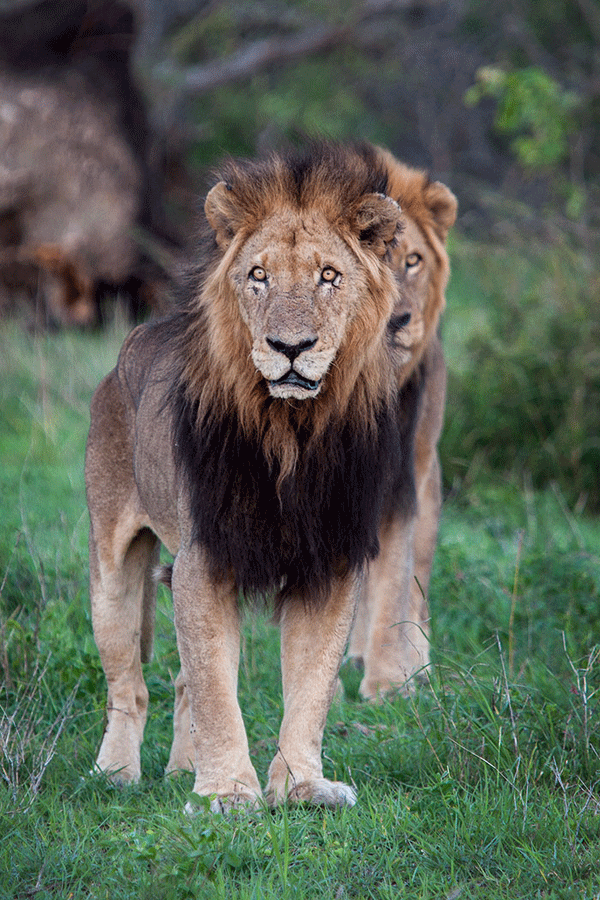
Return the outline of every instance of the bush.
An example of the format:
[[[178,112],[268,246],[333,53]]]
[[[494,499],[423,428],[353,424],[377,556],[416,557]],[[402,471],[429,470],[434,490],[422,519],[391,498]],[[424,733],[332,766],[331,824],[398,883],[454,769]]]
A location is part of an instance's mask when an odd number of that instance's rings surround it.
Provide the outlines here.
[[[449,408],[442,449],[446,477],[464,475],[475,459],[485,469],[530,477],[534,488],[556,483],[568,501],[593,511],[600,509],[600,322],[597,299],[600,294],[600,276],[586,271],[584,255],[574,255],[564,247],[547,250],[529,271],[511,283],[513,269],[524,261],[506,256],[487,261],[499,267],[490,293],[485,308],[485,318],[466,340],[460,369],[450,366]]]

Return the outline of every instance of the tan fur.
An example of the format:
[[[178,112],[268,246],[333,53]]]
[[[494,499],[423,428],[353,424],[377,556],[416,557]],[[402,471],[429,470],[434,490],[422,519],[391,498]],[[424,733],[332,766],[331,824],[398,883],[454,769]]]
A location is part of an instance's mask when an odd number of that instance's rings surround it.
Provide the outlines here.
[[[431,183],[426,174],[399,163],[388,151],[379,152],[388,169],[390,195],[399,202],[405,215],[404,229],[393,253],[393,265],[400,282],[401,300],[397,311],[411,310],[411,320],[397,339],[403,372],[425,361],[428,374],[424,386],[415,440],[415,469],[418,507],[415,521],[406,523],[398,519],[384,523],[380,537],[381,553],[370,566],[350,641],[348,655],[365,668],[359,692],[367,699],[373,699],[395,689],[411,690],[413,677],[423,672],[429,661],[429,617],[427,596],[441,508],[441,479],[437,448],[443,422],[446,382],[445,362],[437,331],[440,316],[445,306],[445,289],[449,274],[449,264],[445,246],[448,229],[455,222],[457,203],[451,192],[439,182]],[[414,253],[422,258],[413,266],[407,266]]]
[[[183,359],[183,381],[190,398],[199,401],[198,424],[209,410],[237,410],[245,431],[260,436],[266,455],[279,463],[279,485],[296,467],[299,449],[291,421],[305,421],[312,440],[350,420],[356,428],[373,429],[377,411],[424,360],[429,371],[415,440],[419,509],[416,519],[385,521],[381,530],[382,553],[367,572],[336,572],[324,604],[283,603],[280,620],[284,712],[277,753],[270,766],[265,798],[273,805],[287,799],[337,807],[356,802],[352,787],[323,778],[321,747],[324,726],[359,597],[362,601],[351,650],[365,661],[364,695],[370,697],[404,682],[426,659],[427,611],[412,585],[414,569],[426,591],[439,510],[439,473],[435,448],[441,425],[444,388],[443,357],[435,334],[448,270],[438,215],[427,211],[428,181],[385,156],[394,187],[391,199],[372,193],[346,209],[343,192],[316,182],[300,208],[289,201],[281,172],[253,197],[233,196],[222,181],[207,195],[206,214],[219,248],[192,303],[198,311],[176,343],[169,344],[168,328],[140,326],[126,340],[117,365],[94,394],[86,461],[86,480],[90,518],[90,581],[94,632],[108,683],[107,725],[96,766],[118,782],[140,778],[140,748],[149,700],[141,665],[151,654],[156,575],[172,584],[175,623],[182,670],[176,681],[174,737],[167,770],[194,769],[196,794],[211,796],[212,810],[256,804],[261,796],[236,695],[240,645],[238,605],[233,577],[215,577],[203,545],[195,539],[188,486],[175,465],[168,409],[174,363]],[[414,317],[391,349],[387,326],[391,316],[408,309]],[[304,346],[291,363],[297,376],[288,381],[277,342]],[[160,541],[174,556],[172,576],[156,566]],[[409,273],[403,265],[416,238],[424,263]],[[410,213],[413,192],[425,211]],[[438,186],[452,210],[455,202],[448,190]],[[406,197],[394,185],[404,175]],[[398,629],[399,616],[416,624]],[[336,285],[329,269],[342,275]],[[408,218],[394,201],[407,206]]]

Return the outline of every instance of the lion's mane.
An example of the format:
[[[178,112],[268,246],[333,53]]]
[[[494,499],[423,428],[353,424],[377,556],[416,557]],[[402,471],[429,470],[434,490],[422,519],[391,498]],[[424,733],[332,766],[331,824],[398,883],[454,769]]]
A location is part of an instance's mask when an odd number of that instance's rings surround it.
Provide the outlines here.
[[[424,366],[420,365],[405,382],[394,365],[387,332],[391,293],[398,289],[391,269],[369,244],[378,237],[358,228],[352,213],[366,194],[387,193],[387,175],[373,148],[323,145],[306,152],[275,156],[260,164],[228,164],[220,175],[234,194],[239,215],[227,247],[221,247],[205,225],[200,265],[190,277],[179,309],[171,321],[172,364],[169,403],[172,415],[175,463],[188,488],[196,539],[204,546],[213,577],[221,579],[233,573],[238,589],[247,596],[275,595],[280,603],[293,595],[312,603],[325,596],[332,578],[358,569],[378,552],[378,530],[383,516],[396,508],[411,513],[415,503],[412,446]],[[324,394],[310,401],[284,402],[273,398],[249,358],[249,340],[227,272],[237,251],[259,222],[286,204],[301,210],[316,206],[348,243],[366,271],[371,303],[352,325],[330,371]]]

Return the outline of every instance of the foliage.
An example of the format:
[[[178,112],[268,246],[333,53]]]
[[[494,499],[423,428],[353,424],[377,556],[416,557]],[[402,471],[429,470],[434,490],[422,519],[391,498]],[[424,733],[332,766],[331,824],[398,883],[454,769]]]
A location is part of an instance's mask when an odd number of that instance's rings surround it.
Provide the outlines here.
[[[233,86],[221,87],[195,103],[195,116],[203,125],[192,155],[193,162],[197,164],[211,163],[221,158],[225,150],[229,154],[251,156],[255,154],[259,143],[271,145],[283,142],[322,138],[338,140],[356,137],[367,128],[368,115],[359,96],[344,77],[331,82],[331,68],[334,64],[339,72],[349,72],[351,66],[356,66],[356,59],[350,65],[348,54],[339,52],[333,59],[300,61],[292,71],[280,73],[276,78],[270,75],[256,76],[250,85],[240,88]]]
[[[543,69],[534,66],[510,72],[506,72],[496,66],[481,67],[477,73],[477,82],[465,95],[466,105],[475,105],[488,95],[498,102],[494,119],[496,130],[511,137],[511,147],[518,160],[526,169],[534,171],[540,168],[552,167],[567,160],[569,151],[569,140],[576,131],[578,125],[575,114],[582,101],[574,92],[565,90]]]
[[[533,241],[513,255],[508,246],[483,247],[463,258],[459,246],[454,255],[456,281],[451,286],[447,325],[449,329],[462,328],[459,362],[450,373],[448,422],[442,444],[446,478],[464,474],[472,465],[531,479],[535,488],[556,483],[569,503],[600,509],[600,451],[599,428],[600,390],[600,316],[597,300],[600,290],[600,275],[593,261],[583,252],[574,252],[563,239],[548,249],[536,247]],[[454,298],[465,282],[464,265],[469,265],[470,314],[453,309]]]
[[[498,133],[509,138],[511,150],[526,173],[537,176],[548,174],[554,177],[567,196],[566,211],[571,218],[579,219],[588,197],[582,184],[570,181],[563,176],[564,164],[570,161],[574,137],[580,133],[582,128],[581,112],[583,104],[582,98],[574,92],[565,89],[541,67],[532,66],[507,72],[495,66],[485,66],[478,70],[476,83],[465,93],[465,104],[475,106],[486,97],[492,97],[497,103],[494,119],[494,126]]]
[[[522,165],[527,175],[555,177],[566,197],[569,214],[576,220],[583,214],[585,201],[591,202],[585,179],[598,177],[598,115],[595,47],[600,29],[600,18],[590,2],[574,4],[561,0],[535,0],[507,9],[504,0],[491,0],[487,4],[442,2],[420,7],[379,3],[368,13],[368,4],[352,0],[335,6],[318,0],[302,3],[280,1],[265,7],[243,1],[234,5],[216,2],[175,25],[164,47],[165,56],[181,72],[218,70],[220,88],[204,87],[189,108],[196,137],[193,159],[211,165],[224,152],[254,153],[303,133],[382,140],[409,162],[436,168],[436,175],[453,174],[457,186],[477,173],[498,185],[508,177],[515,181],[514,158]],[[325,48],[309,40],[303,55],[265,61],[260,42],[275,43],[302,35],[316,35],[332,24],[338,29]]]

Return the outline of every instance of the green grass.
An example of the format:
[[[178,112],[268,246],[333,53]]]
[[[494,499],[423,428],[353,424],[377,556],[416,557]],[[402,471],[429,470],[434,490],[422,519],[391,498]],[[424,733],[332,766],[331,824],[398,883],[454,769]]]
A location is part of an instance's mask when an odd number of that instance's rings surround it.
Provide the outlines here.
[[[324,744],[326,774],[355,782],[360,800],[356,808],[336,812],[296,808],[219,818],[201,808],[193,819],[181,812],[191,789],[191,777],[163,778],[170,740],[173,677],[178,667],[170,605],[166,592],[160,597],[154,662],[145,667],[151,702],[139,785],[117,791],[100,774],[89,775],[103,729],[104,679],[92,636],[87,587],[87,521],[82,472],[90,392],[114,361],[124,330],[116,326],[109,335],[27,335],[8,325],[0,329],[0,487],[2,522],[0,538],[0,899],[124,898],[374,898],[518,900],[600,897],[600,750],[598,645],[600,641],[600,522],[574,513],[558,488],[537,492],[513,479],[469,477],[447,497],[431,590],[434,662],[429,683],[412,697],[371,706],[357,701],[358,674],[348,666],[342,672],[347,697],[332,708]],[[245,626],[239,691],[253,757],[262,781],[274,750],[281,713],[277,631],[264,619],[250,617]],[[450,335],[451,363],[466,337],[463,332]]]

